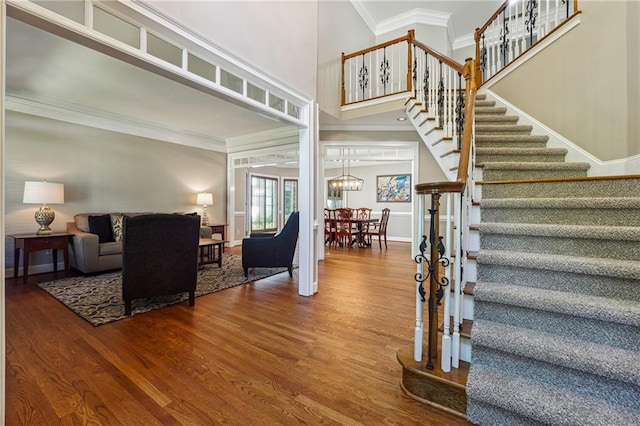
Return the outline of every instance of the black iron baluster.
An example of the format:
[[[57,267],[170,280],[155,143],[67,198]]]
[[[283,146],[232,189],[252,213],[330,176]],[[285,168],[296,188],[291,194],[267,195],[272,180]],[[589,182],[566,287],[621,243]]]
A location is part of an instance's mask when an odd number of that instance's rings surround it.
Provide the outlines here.
[[[458,72],[458,78],[459,82],[457,99],[456,112],[457,144],[457,148],[461,150],[462,143],[462,139],[464,127],[464,123],[465,113],[464,111],[465,107],[465,103],[464,94],[462,90],[462,75]]]
[[[363,64],[359,71],[359,86],[362,91],[362,97],[364,100],[365,96],[365,91],[368,86],[369,80],[369,72],[367,67],[365,64],[365,55],[363,52],[362,56]]]
[[[439,62],[440,68],[440,78],[438,88],[438,97],[437,101],[438,109],[438,126],[442,128],[444,127],[444,84],[443,69],[443,65],[442,61]]]
[[[425,103],[425,109],[428,110],[429,104],[429,71],[428,58],[428,54],[429,53],[425,52],[425,69],[423,81],[423,87]]]
[[[380,79],[383,86],[383,94],[386,95],[386,85],[388,84],[390,72],[390,67],[389,62],[386,57],[386,47],[384,47],[383,52],[383,60],[380,65]]]
[[[480,68],[482,72],[483,80],[484,81],[486,81],[487,73],[487,65],[488,67],[487,58],[487,51],[486,44],[485,35],[483,32],[481,39],[482,46],[480,52]]]
[[[530,0],[527,2],[525,16],[527,19],[525,23],[526,28],[528,32],[529,30],[530,46],[533,45],[533,37],[534,31],[536,24],[536,20],[538,16],[538,12],[536,10],[538,6],[537,0]]]

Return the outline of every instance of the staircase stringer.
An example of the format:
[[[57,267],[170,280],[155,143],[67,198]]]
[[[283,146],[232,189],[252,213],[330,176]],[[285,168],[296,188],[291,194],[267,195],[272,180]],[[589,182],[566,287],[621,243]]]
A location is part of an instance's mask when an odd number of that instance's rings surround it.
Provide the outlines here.
[[[456,178],[456,168],[458,158],[455,154],[455,144],[452,139],[445,137],[445,131],[437,125],[437,118],[427,110],[422,109],[423,107],[421,103],[412,98],[406,103],[406,114],[419,135],[421,139],[439,166],[448,181],[454,181]]]

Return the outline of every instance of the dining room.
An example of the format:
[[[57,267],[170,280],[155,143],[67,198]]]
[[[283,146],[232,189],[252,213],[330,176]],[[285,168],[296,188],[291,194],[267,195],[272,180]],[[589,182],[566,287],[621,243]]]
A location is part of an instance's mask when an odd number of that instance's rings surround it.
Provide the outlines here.
[[[419,144],[408,142],[388,142],[375,144],[323,143],[325,202],[323,207],[324,225],[324,243],[325,254],[336,249],[372,249],[384,251],[388,248],[388,241],[412,242],[414,201],[412,196],[414,181],[414,177],[417,173],[416,153],[419,149]]]

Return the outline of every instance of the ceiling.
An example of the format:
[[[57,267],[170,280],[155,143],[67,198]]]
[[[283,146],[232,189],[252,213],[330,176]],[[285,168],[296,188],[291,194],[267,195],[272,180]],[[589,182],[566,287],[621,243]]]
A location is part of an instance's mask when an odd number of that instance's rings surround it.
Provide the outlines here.
[[[83,112],[90,115],[101,114],[113,119],[139,123],[150,127],[169,128],[212,143],[224,143],[224,139],[279,128],[282,124],[257,114],[248,114],[241,108],[209,95],[46,32],[8,17],[6,42],[7,48],[6,75],[7,93],[11,99],[31,99],[43,104],[62,105],[71,110]],[[383,21],[416,8],[444,11],[452,14],[452,23],[455,35],[473,31],[472,21],[477,22],[476,5],[486,12],[487,4],[497,2],[441,1],[391,1],[369,0],[364,3],[376,21]],[[397,122],[398,112],[354,119],[346,123],[325,114],[321,114],[321,128],[343,126],[358,128],[374,125],[392,128],[410,128],[408,123]],[[110,78],[103,78],[106,72]]]

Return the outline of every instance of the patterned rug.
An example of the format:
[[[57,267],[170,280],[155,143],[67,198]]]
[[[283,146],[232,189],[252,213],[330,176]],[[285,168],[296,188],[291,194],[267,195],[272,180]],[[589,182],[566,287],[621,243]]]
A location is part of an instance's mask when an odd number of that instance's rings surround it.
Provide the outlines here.
[[[71,310],[93,325],[98,326],[122,319],[127,318],[124,314],[124,301],[122,297],[122,273],[118,271],[92,276],[83,276],[63,279],[37,284]],[[287,268],[250,268],[248,278],[244,277],[240,255],[224,254],[222,268],[214,264],[203,266],[198,272],[196,297],[208,294],[284,272]],[[132,303],[132,316],[188,300],[187,292],[174,295],[135,300]]]

